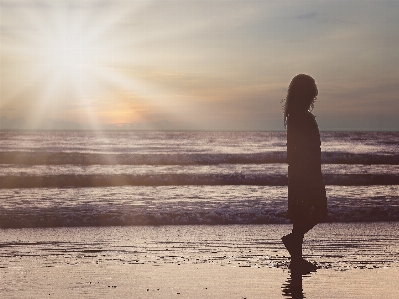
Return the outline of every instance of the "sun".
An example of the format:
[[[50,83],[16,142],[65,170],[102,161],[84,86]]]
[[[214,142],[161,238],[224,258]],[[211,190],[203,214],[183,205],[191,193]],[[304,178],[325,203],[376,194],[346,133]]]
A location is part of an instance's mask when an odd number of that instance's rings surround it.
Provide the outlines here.
[[[59,92],[66,88],[72,89],[71,92],[75,93],[78,98],[94,96],[92,93],[94,85],[99,86],[97,74],[101,68],[104,68],[110,59],[106,43],[102,43],[101,39],[95,39],[90,35],[90,31],[83,29],[72,22],[64,22],[66,23],[56,25],[45,33],[36,41],[34,57],[36,61],[36,73],[43,72],[48,78],[48,82],[53,85],[54,92]]]
[[[10,103],[19,99],[22,114],[30,128],[50,127],[53,119],[62,126],[80,127],[74,124],[101,130],[101,124],[112,124],[131,123],[139,121],[153,123],[170,116],[175,119],[186,118],[187,113],[181,111],[191,109],[192,103],[187,103],[185,93],[180,91],[180,87],[167,84],[171,77],[170,67],[175,68],[168,58],[169,54],[158,47],[154,50],[154,42],[158,43],[175,34],[152,29],[153,22],[148,30],[142,30],[147,21],[140,18],[139,12],[154,8],[149,1],[100,1],[45,1],[31,5],[9,6],[14,11],[7,19],[10,25],[3,28],[14,28],[8,36],[4,32],[0,37],[8,42],[7,48],[2,43],[2,58],[10,71],[6,72],[9,84],[7,99]],[[23,25],[19,24],[24,19]]]

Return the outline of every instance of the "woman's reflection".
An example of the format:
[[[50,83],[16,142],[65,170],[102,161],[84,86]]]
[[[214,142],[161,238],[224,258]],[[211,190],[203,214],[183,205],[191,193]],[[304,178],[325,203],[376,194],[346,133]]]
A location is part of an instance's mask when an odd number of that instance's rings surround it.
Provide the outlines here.
[[[301,299],[306,298],[304,295],[303,291],[303,287],[302,280],[303,276],[308,277],[310,277],[311,273],[312,272],[309,272],[305,274],[300,270],[296,269],[292,269],[291,271],[290,269],[290,275],[287,279],[285,283],[283,284],[282,289],[283,297],[289,298],[292,299]]]

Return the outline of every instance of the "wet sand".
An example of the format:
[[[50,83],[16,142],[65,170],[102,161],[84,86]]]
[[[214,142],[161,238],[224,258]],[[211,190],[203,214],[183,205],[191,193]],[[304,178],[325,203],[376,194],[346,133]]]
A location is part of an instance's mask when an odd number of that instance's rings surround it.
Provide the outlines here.
[[[290,230],[289,225],[207,226],[123,227],[67,228],[0,230],[0,294],[1,298],[131,298],[326,298],[397,298],[397,283],[399,276],[399,223],[387,223],[321,224],[309,234],[304,247],[305,256],[319,266],[317,273],[303,276],[292,275],[287,268],[289,260],[279,238]]]
[[[350,270],[346,271],[322,270],[302,277],[302,285],[298,286],[292,285],[290,281],[290,272],[286,270],[271,268],[238,267],[201,264],[203,265],[164,265],[160,266],[140,265],[108,266],[84,265],[37,268],[22,268],[2,269],[2,282],[0,293],[2,298],[242,298],[321,298],[350,298],[354,299],[381,298],[397,298],[397,282],[399,278],[399,268],[387,268],[367,270]]]

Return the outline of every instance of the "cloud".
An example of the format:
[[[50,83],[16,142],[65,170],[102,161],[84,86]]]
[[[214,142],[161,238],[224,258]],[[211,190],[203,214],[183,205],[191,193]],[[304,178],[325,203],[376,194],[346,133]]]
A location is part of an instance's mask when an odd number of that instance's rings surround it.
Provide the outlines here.
[[[0,2],[0,7],[3,9],[22,9],[20,8],[27,9],[47,9],[54,6],[53,5],[52,3],[48,1],[28,0],[11,0],[13,1],[7,0],[3,0],[1,1]]]
[[[298,19],[311,20],[316,19],[319,15],[319,13],[315,12],[311,12],[307,13],[295,16],[294,19]]]

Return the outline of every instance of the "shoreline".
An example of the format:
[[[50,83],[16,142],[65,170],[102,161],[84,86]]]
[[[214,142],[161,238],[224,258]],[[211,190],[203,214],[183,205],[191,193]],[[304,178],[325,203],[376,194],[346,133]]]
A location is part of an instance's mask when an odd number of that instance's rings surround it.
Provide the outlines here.
[[[281,241],[281,237],[292,231],[292,224],[260,224],[258,225],[190,225],[156,226],[70,227],[48,228],[2,229],[0,236],[0,267],[6,268],[31,264],[39,267],[44,264],[50,266],[61,266],[65,264],[86,264],[121,265],[135,263],[152,265],[173,264],[212,264],[226,266],[236,266],[280,268],[287,268],[289,263],[289,255]],[[383,268],[398,263],[399,243],[399,222],[376,222],[372,223],[320,223],[305,235],[303,249],[304,257],[314,263],[321,269],[344,270],[370,268]]]
[[[291,230],[291,225],[241,225],[137,227],[102,227],[11,229],[0,230],[0,277],[2,281],[0,296],[5,298],[118,298],[303,298],[302,292],[306,298],[367,298],[397,298],[397,281],[399,277],[399,222],[386,223],[348,223],[320,224],[308,233],[304,245],[304,257],[318,265],[319,270],[298,280],[298,276],[292,277],[288,269],[289,259],[280,238]]]

